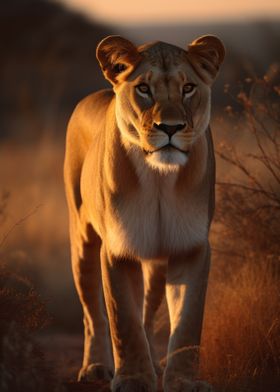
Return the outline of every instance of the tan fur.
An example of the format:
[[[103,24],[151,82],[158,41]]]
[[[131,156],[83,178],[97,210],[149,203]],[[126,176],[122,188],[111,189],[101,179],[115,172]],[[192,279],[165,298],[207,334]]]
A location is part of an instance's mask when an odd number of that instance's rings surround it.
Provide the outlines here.
[[[67,135],[64,173],[70,220],[71,254],[74,279],[84,312],[85,342],[83,366],[79,375],[79,380],[110,379],[114,372],[111,387],[113,391],[124,392],[133,390],[156,391],[156,374],[159,370],[153,344],[153,320],[165,290],[166,291],[171,327],[167,366],[164,372],[163,387],[165,392],[206,391],[211,389],[206,383],[192,381],[196,373],[204,304],[210,258],[208,234],[214,207],[215,164],[209,123],[211,85],[224,56],[224,49],[218,38],[211,36],[202,37],[190,45],[188,51],[160,42],[136,47],[124,38],[111,36],[102,41],[97,48],[97,57],[105,76],[113,84],[113,90],[105,90],[92,94],[79,103],[70,120]],[[143,310],[139,309],[135,296],[135,284],[141,286],[141,277],[136,265],[139,261],[142,265],[144,288]],[[196,85],[189,94],[183,95],[183,86],[189,83]],[[148,93],[141,86],[144,82],[150,88]],[[170,132],[176,126],[176,132],[168,135],[166,129]]]

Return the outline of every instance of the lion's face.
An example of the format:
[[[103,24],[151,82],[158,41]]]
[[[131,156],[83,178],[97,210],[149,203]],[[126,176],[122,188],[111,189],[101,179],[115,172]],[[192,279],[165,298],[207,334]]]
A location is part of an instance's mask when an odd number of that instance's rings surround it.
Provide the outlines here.
[[[189,52],[169,44],[159,42],[141,47],[137,49],[129,42],[119,37],[109,37],[99,45],[97,56],[101,64],[106,77],[113,83],[116,96],[116,114],[118,126],[121,132],[124,144],[129,148],[136,148],[141,150],[150,166],[160,170],[175,170],[186,164],[193,145],[197,139],[208,127],[210,115],[211,83],[215,76],[224,54],[222,45],[216,37],[210,37],[218,47],[206,45],[208,50],[205,54],[205,41],[209,41],[209,35],[201,42],[195,41],[189,48]],[[201,46],[198,50],[194,51],[194,46]],[[111,45],[114,40],[115,48]],[[201,55],[202,48],[205,55]]]
[[[163,169],[166,164],[175,168],[186,163],[192,145],[196,139],[206,128],[209,122],[210,108],[210,87],[202,83],[189,64],[183,51],[180,53],[169,45],[160,45],[158,52],[158,59],[154,58],[154,64],[149,57],[149,52],[146,52],[146,58],[128,79],[116,86],[117,115],[118,123],[124,139],[141,148],[149,164]]]

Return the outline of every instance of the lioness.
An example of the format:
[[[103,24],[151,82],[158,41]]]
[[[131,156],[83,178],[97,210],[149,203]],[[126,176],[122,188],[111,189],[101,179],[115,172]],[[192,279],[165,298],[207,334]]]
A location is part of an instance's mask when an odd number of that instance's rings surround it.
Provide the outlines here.
[[[97,57],[105,77],[112,83],[113,89],[103,90],[90,95],[80,102],[73,113],[68,127],[64,173],[69,210],[72,264],[75,283],[83,307],[85,335],[83,364],[79,374],[79,380],[91,381],[97,378],[112,380],[111,388],[113,392],[142,391],[156,391],[158,365],[152,343],[154,317],[165,292],[166,294],[171,327],[166,367],[163,376],[163,388],[165,392],[210,391],[210,386],[205,382],[196,380],[199,347],[210,258],[208,234],[214,208],[215,163],[209,123],[211,87],[224,57],[224,46],[216,36],[203,36],[191,43],[186,50],[160,41],[138,47],[120,36],[108,36],[97,46]],[[143,310],[138,307],[135,298],[135,263],[140,263],[143,272],[144,290]]]

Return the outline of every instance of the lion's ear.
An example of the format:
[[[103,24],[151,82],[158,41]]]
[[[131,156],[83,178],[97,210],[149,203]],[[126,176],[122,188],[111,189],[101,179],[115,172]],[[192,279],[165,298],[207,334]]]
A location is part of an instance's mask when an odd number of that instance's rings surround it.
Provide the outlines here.
[[[212,84],[216,77],[220,67],[224,59],[225,53],[225,49],[223,44],[221,40],[215,36],[211,35],[207,35],[200,37],[191,43],[188,47],[188,57],[191,64],[197,73],[202,79],[206,83],[210,85]]]
[[[98,60],[104,75],[113,85],[115,85],[122,80],[132,72],[138,64],[141,61],[142,57],[135,46],[129,41],[119,36],[108,36],[99,43],[96,50],[96,56]]]

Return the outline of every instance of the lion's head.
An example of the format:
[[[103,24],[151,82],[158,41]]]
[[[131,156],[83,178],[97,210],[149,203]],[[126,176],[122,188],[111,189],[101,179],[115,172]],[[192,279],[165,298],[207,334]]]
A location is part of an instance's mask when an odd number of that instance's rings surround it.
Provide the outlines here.
[[[188,156],[194,143],[205,131],[209,125],[210,111],[211,87],[223,60],[225,52],[222,42],[215,36],[202,36],[190,44],[187,50],[162,42],[157,42],[141,46],[137,48],[129,41],[119,36],[110,36],[101,41],[97,49],[97,57],[106,78],[112,83],[116,97],[116,114],[118,126],[121,132],[123,142],[129,148],[136,148],[144,154],[147,162],[154,168],[165,171],[176,170],[187,163]]]

